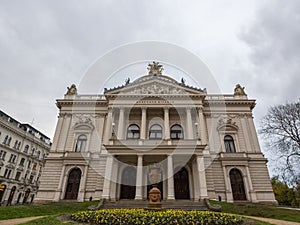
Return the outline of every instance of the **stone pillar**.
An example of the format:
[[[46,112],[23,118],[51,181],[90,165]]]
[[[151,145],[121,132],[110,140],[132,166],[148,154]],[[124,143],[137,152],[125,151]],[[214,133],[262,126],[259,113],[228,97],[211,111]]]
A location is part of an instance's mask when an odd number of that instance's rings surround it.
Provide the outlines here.
[[[170,130],[169,115],[169,108],[165,107],[167,108],[164,108],[164,139],[169,140],[170,138]]]
[[[198,124],[199,129],[198,129],[200,134],[201,144],[205,145],[205,143],[206,145],[208,141],[207,138],[207,128],[206,121],[204,117],[203,111],[203,107],[199,107],[198,109],[199,125]]]
[[[124,113],[125,109],[122,107],[121,107],[119,112],[119,116],[118,127],[117,138],[122,140],[123,138],[124,140],[124,132],[125,134],[124,125]]]
[[[88,165],[85,165],[84,170],[84,172],[82,176],[81,175],[81,179],[80,186],[78,196],[78,201],[82,202],[84,201],[85,191],[87,177],[88,171]]]
[[[112,133],[112,108],[109,108],[108,111],[107,119],[106,123],[105,132],[104,144],[108,144],[110,137],[111,139]]]
[[[59,140],[60,135],[61,131],[64,118],[64,116],[63,115],[59,115],[57,124],[54,137],[53,142],[51,148],[52,150],[53,148],[56,152],[58,142]],[[23,150],[23,146],[25,142],[23,142],[22,144],[22,148]]]
[[[244,117],[240,119],[241,123],[244,136],[245,143],[246,147],[245,151],[247,152],[251,152],[253,151],[251,147],[250,138],[250,136],[248,132],[246,120],[248,118],[244,118]],[[236,147],[237,149],[237,146]]]
[[[137,166],[136,184],[136,193],[135,200],[142,200],[142,194],[143,178],[143,157],[142,155],[138,155]]]
[[[142,109],[141,124],[141,139],[144,139],[142,140],[146,139],[146,114],[147,108],[143,107]]]
[[[206,199],[208,196],[207,191],[206,176],[205,172],[204,157],[202,156],[197,156],[197,166],[199,178],[200,195],[200,199],[198,200],[203,201],[205,197]]]
[[[253,186],[251,178],[250,171],[248,166],[246,166],[246,170],[247,178],[249,179],[247,179],[249,186],[249,192],[251,199],[252,202],[257,202],[256,194],[253,189]]]
[[[169,155],[167,159],[167,164],[168,168],[167,170],[168,174],[167,172],[168,184],[168,189],[167,200],[175,200],[174,187],[174,181],[173,177],[174,179],[173,161],[172,155]]]
[[[104,182],[103,187],[102,199],[110,199],[110,190],[111,182],[111,178],[113,163],[113,156],[109,155],[107,158],[105,172]]]
[[[191,108],[187,107],[189,108],[186,108],[186,129],[187,137],[185,138],[189,139],[193,139],[193,128],[192,123]]]
[[[60,178],[59,181],[58,187],[55,193],[54,200],[56,202],[57,202],[61,199],[63,198],[62,193],[64,193],[64,191],[62,191],[63,184],[65,175],[65,165],[63,165],[61,172]]]
[[[233,196],[231,190],[231,186],[229,174],[227,173],[226,168],[223,164],[222,166],[223,172],[225,184],[226,190],[226,201],[229,202],[233,202]]]

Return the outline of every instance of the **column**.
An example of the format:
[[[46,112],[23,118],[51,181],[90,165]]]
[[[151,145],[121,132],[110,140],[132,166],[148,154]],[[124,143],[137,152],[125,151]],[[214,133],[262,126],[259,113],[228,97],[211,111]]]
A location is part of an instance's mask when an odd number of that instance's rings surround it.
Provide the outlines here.
[[[125,134],[124,127],[124,113],[125,109],[122,107],[121,106],[119,113],[118,129],[117,136],[118,139],[124,139],[124,132]]]
[[[112,108],[109,108],[108,110],[107,121],[106,119],[105,135],[104,143],[107,144],[108,144],[108,142],[112,135],[111,129],[112,125]]]
[[[57,146],[59,139],[61,131],[64,118],[64,116],[60,114],[58,118],[57,126],[55,132],[54,138],[53,141],[51,148],[51,149],[55,149],[53,150],[57,151]],[[23,150],[23,146],[25,142],[23,141],[21,150],[22,148]]]
[[[256,202],[257,201],[256,194],[253,189],[253,186],[250,173],[249,167],[248,165],[244,168],[246,168],[246,172],[247,176],[248,179],[247,179],[249,186],[249,192],[252,202]]]
[[[193,130],[192,123],[191,108],[186,108],[186,127],[187,139],[193,139]]]
[[[168,170],[167,168],[168,175],[167,173],[168,179],[168,191],[167,200],[175,200],[174,187],[174,181],[173,177],[174,173],[173,166],[173,160],[172,155],[169,155],[167,159],[168,164],[167,162]]]
[[[255,149],[252,149],[251,145],[250,140],[251,139],[249,134],[248,131],[246,121],[247,118],[244,117],[240,119],[241,123],[244,136],[245,143],[246,147],[245,151],[247,152],[251,152]]]
[[[61,172],[60,178],[59,180],[59,184],[57,189],[55,193],[54,201],[57,202],[62,198],[61,193],[65,193],[62,191],[63,181],[64,183],[65,169],[65,165],[63,165]]]
[[[138,155],[137,165],[137,169],[136,184],[136,193],[135,200],[142,200],[142,195],[143,175],[142,177],[143,173],[143,155]]]
[[[110,199],[110,192],[111,178],[113,162],[113,156],[109,155],[107,158],[106,165],[104,181],[103,188],[102,199]]]
[[[141,139],[144,139],[142,140],[146,139],[146,114],[147,108],[144,107],[140,109],[142,109],[141,125]]]
[[[208,197],[207,191],[206,178],[205,169],[204,160],[203,156],[197,156],[197,164],[199,179],[200,199],[201,201]]]
[[[198,124],[199,128],[201,142],[203,145],[207,144],[208,140],[207,139],[207,128],[206,121],[204,117],[203,111],[203,107],[199,107],[198,109],[199,125]]]
[[[164,135],[164,139],[169,140],[170,138],[170,131],[169,116],[169,108],[165,107],[167,108],[164,108],[164,132],[165,130],[164,134],[166,135]]]
[[[81,180],[80,185],[78,196],[78,200],[82,202],[84,201],[84,196],[86,187],[86,183],[88,171],[88,165],[85,165],[84,170],[83,176],[81,176]]]

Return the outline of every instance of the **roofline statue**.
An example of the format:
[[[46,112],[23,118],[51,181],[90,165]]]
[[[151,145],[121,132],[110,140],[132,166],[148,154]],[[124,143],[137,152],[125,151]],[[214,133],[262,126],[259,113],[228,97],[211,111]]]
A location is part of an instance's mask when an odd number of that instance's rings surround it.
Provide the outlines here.
[[[148,64],[147,70],[148,68],[149,72],[148,74],[153,76],[162,75],[163,68],[162,68],[163,66],[158,64],[160,63],[158,62],[153,61],[153,64]]]

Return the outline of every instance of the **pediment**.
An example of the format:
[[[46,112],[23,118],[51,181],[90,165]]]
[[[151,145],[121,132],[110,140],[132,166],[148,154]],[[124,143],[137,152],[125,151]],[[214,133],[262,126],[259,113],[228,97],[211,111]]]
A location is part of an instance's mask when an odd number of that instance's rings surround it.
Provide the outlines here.
[[[180,83],[172,81],[164,80],[159,77],[152,77],[152,79],[150,78],[151,79],[138,80],[138,82],[134,82],[125,86],[109,90],[104,93],[107,95],[159,95],[202,95],[206,94],[206,92],[200,89],[190,87]]]

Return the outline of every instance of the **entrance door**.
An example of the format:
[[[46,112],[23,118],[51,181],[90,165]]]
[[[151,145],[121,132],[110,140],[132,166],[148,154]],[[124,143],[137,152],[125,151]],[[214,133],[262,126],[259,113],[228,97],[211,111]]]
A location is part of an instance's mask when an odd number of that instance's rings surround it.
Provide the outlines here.
[[[121,182],[121,188],[120,199],[133,199],[135,198],[136,186],[136,170],[134,167],[128,166],[130,167],[127,167],[123,170]]]
[[[246,196],[244,187],[243,178],[241,172],[237,169],[232,169],[230,172],[230,179],[232,191],[234,201],[235,200],[246,200]]]
[[[188,172],[183,166],[174,176],[174,185],[175,199],[190,199],[189,186],[189,181]]]
[[[66,190],[65,199],[76,200],[77,198],[80,184],[81,176],[81,170],[79,168],[75,168],[74,170],[73,168],[69,175],[67,186]]]
[[[27,203],[27,200],[30,193],[30,189],[28,188],[25,192],[24,199],[23,200],[23,204]]]
[[[16,189],[16,186],[13,186],[10,193],[8,200],[7,205],[11,205]]]
[[[2,184],[0,184],[0,204],[1,206],[2,199],[4,195],[4,193],[6,189],[6,185]]]

